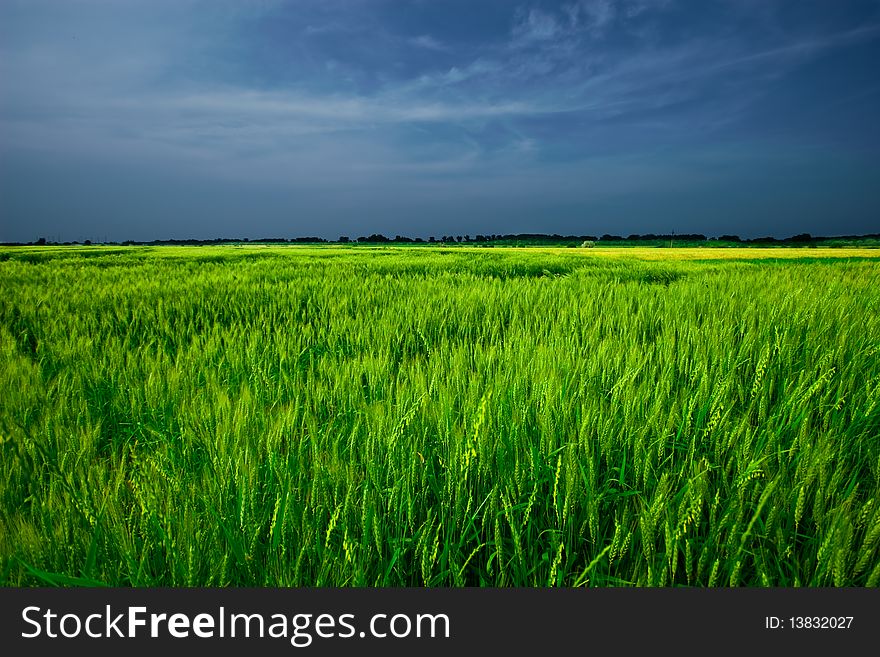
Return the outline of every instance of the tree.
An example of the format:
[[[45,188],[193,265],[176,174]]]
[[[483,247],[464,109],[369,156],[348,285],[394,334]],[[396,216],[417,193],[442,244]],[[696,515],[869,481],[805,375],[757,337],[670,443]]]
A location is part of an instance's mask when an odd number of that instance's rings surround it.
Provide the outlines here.
[[[358,240],[359,242],[370,243],[386,243],[391,241],[389,238],[381,234],[375,234],[375,233],[367,237],[359,237]]]

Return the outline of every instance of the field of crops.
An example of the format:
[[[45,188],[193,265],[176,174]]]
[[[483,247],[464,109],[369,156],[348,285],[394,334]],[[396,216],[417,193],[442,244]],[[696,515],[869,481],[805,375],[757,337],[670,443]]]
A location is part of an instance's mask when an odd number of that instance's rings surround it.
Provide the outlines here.
[[[880,581],[880,251],[833,249],[549,249],[228,247],[0,248],[0,584],[21,585],[296,586],[876,586]]]

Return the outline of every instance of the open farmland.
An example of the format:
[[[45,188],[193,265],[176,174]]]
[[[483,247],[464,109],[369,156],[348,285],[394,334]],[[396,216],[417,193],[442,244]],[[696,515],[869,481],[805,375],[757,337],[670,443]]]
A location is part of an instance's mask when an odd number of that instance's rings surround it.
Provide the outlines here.
[[[8,248],[0,250],[0,578],[6,585],[258,586],[620,586],[876,586],[880,581],[880,251],[837,249],[545,249],[228,247]]]

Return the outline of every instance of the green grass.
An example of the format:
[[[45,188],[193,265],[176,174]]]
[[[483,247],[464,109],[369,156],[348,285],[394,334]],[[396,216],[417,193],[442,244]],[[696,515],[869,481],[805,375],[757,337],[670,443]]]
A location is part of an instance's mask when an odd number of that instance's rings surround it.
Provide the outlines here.
[[[679,257],[671,248],[644,260],[638,250],[560,250],[231,247],[0,249],[0,581],[8,586],[54,585],[191,586],[525,586],[877,586],[880,572],[880,260],[864,250],[858,258],[812,250],[771,262],[753,261],[747,251],[725,249]]]

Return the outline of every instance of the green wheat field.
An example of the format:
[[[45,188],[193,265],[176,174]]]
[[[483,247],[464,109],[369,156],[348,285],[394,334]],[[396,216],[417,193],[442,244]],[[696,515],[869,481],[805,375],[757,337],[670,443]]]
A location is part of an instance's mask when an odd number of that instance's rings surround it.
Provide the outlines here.
[[[880,249],[406,248],[254,246],[0,248],[0,583],[9,586],[794,586],[877,586],[880,581]]]

